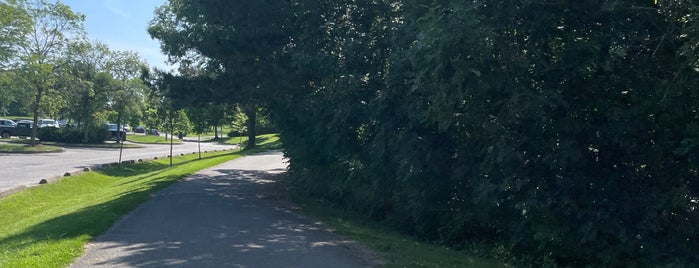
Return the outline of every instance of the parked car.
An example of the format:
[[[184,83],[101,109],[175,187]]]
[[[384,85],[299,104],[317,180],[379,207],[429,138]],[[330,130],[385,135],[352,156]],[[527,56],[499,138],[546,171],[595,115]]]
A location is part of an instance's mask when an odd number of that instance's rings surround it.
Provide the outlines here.
[[[150,129],[149,131],[148,129],[147,135],[160,135],[158,129]]]
[[[12,136],[25,137],[30,137],[33,126],[33,121],[27,120],[21,120],[17,122],[17,123],[15,131]]]
[[[117,132],[117,124],[115,124],[107,123],[107,128],[110,134],[109,138],[118,142],[121,142],[126,140],[126,130],[125,132],[123,125]]]
[[[138,127],[134,128],[134,133],[145,133],[145,127],[141,126],[136,126]]]
[[[39,128],[49,127],[60,128],[59,124],[56,120],[52,119],[40,119],[42,120],[38,120],[37,124]]]
[[[16,129],[17,123],[11,120],[7,119],[0,119],[0,137],[4,139],[10,138],[10,136],[13,136]]]

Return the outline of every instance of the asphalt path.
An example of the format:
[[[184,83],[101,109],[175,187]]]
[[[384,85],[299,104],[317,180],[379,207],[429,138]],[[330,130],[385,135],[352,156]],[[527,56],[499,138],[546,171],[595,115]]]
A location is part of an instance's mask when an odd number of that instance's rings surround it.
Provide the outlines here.
[[[53,181],[67,173],[73,173],[104,164],[119,162],[119,149],[91,148],[66,148],[65,152],[57,153],[27,154],[14,154],[0,153],[0,196],[27,187],[35,186],[43,179]],[[167,157],[170,153],[170,145],[148,144],[143,148],[124,148],[122,154],[122,161],[136,160],[140,159],[147,160],[156,157]],[[183,142],[185,143],[173,146],[173,152],[175,156],[182,154],[191,154],[198,151],[198,146],[196,142]],[[237,146],[212,143],[201,143],[201,151],[211,151],[237,148]]]
[[[278,188],[276,181],[287,171],[280,152],[271,152],[237,159],[195,174],[154,195],[151,199],[116,223],[112,228],[87,246],[85,255],[72,264],[71,268],[94,267],[330,267],[334,268],[353,267],[369,267],[376,263],[376,257],[355,243],[340,238],[329,232],[323,224],[297,213],[295,208],[276,196]]]

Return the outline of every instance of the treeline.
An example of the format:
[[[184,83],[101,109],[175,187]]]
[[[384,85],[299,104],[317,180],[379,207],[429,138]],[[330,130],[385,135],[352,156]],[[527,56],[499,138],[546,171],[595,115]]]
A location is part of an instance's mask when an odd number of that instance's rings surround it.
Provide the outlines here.
[[[31,137],[33,145],[36,141],[39,118],[67,119],[68,123],[78,127],[44,135],[46,139],[76,142],[92,142],[103,140],[104,125],[106,121],[137,124],[144,118],[148,121],[157,122],[161,121],[156,109],[161,107],[162,97],[153,95],[143,81],[142,74],[150,68],[135,52],[113,50],[101,42],[88,40],[84,27],[85,15],[75,12],[68,6],[59,1],[41,0],[10,0],[0,2],[0,90],[0,115],[31,116],[33,123]]]
[[[422,238],[457,247],[488,246],[528,264],[581,267],[690,267],[699,263],[698,227],[699,173],[699,5],[691,1],[569,1],[349,1],[257,1],[262,4],[209,4],[171,0],[172,13],[191,8],[211,18],[201,30],[216,38],[189,39],[222,47],[215,53],[266,53],[241,67],[266,79],[252,87],[266,94],[254,101],[267,106],[280,129],[290,164],[291,179],[296,191],[326,200]],[[245,24],[257,34],[235,39],[241,20],[221,18],[230,12],[264,19],[258,25]],[[217,63],[220,78],[235,68],[200,46],[197,51]],[[264,6],[274,6],[274,17],[264,17]],[[238,83],[254,76],[229,76]],[[286,41],[279,45],[279,32],[287,32]],[[273,38],[265,39],[264,32],[274,33]],[[244,87],[233,83],[226,88]],[[256,49],[238,49],[247,45]]]

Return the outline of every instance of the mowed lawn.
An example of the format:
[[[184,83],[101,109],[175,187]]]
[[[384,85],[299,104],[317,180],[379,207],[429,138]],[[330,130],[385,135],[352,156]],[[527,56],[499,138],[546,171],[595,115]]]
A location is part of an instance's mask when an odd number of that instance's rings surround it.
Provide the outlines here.
[[[229,152],[206,153],[200,161],[196,155],[173,158],[174,166],[170,168],[168,159],[129,165],[119,168],[107,168],[63,179],[54,183],[31,188],[0,199],[0,267],[64,267],[69,264],[83,253],[84,244],[105,231],[118,219],[148,199],[151,194],[181,179],[202,169],[240,157],[242,153]]]
[[[155,135],[148,135],[130,134],[132,135],[127,135],[127,141],[138,143],[155,144],[170,144],[170,136],[168,136],[168,139],[164,139],[166,138],[161,136]],[[183,142],[182,141],[176,138],[171,141],[175,144],[180,144]]]

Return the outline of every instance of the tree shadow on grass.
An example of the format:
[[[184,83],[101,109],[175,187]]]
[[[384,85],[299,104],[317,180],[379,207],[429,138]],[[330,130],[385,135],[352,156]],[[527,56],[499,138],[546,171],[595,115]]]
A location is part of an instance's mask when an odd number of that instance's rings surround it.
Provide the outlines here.
[[[161,180],[153,182],[140,190],[136,190],[124,193],[115,199],[102,203],[90,206],[31,226],[19,233],[0,240],[0,242],[6,249],[11,249],[15,252],[20,252],[26,249],[31,248],[35,249],[37,245],[47,242],[69,239],[85,236],[94,237],[106,231],[120,218],[137,207],[148,199],[152,193],[171,185],[175,180]],[[34,255],[40,255],[42,252],[35,252]]]

